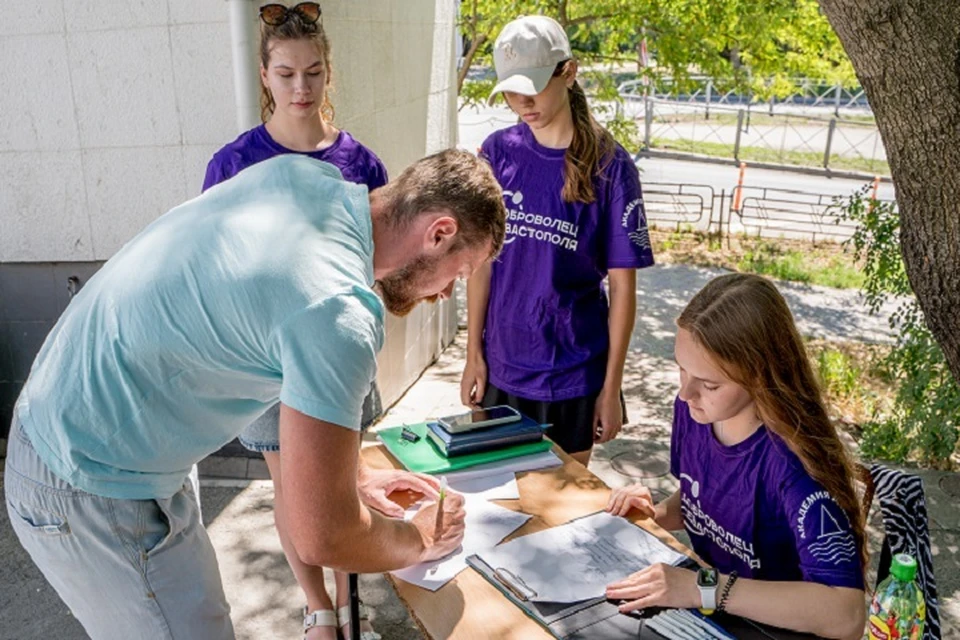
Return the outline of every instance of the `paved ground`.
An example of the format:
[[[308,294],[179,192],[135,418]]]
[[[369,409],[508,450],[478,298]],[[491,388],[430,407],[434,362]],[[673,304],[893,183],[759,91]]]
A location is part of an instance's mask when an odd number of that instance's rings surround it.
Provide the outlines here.
[[[664,497],[677,486],[668,473],[669,422],[672,399],[677,389],[677,378],[672,360],[673,320],[689,297],[718,271],[680,266],[663,266],[642,271],[639,278],[640,307],[624,386],[631,422],[620,439],[597,449],[590,468],[613,487],[641,479]],[[284,559],[272,525],[272,485],[264,481],[217,479],[205,478],[202,493],[205,519],[217,550],[238,636],[242,640],[300,637],[298,611],[302,599]],[[20,640],[45,637],[73,640],[86,636],[27,558],[7,526],[5,509],[0,512],[0,635],[0,639]],[[924,472],[943,614],[949,633],[944,636],[960,639],[960,474]],[[889,337],[884,322],[866,316],[854,293],[784,283],[782,287],[805,333],[826,336],[856,335],[877,341]],[[458,387],[463,364],[464,333],[385,416],[382,426],[444,414],[460,409]],[[375,608],[374,627],[388,639],[407,640],[421,637],[383,577],[362,576],[361,589],[366,601]],[[216,461],[203,465],[206,473],[259,476],[264,470],[257,464]],[[875,517],[870,542],[875,549],[880,541]]]

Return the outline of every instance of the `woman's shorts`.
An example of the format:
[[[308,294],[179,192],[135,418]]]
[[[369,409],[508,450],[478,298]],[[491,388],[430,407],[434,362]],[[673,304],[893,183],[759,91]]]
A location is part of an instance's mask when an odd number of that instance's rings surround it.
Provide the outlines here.
[[[543,424],[552,424],[544,433],[567,453],[576,453],[589,450],[594,446],[593,420],[595,407],[599,392],[589,395],[560,401],[538,401],[515,396],[488,383],[481,404],[485,407],[500,405],[508,405]],[[627,420],[624,397],[621,391],[620,397],[624,424]]]

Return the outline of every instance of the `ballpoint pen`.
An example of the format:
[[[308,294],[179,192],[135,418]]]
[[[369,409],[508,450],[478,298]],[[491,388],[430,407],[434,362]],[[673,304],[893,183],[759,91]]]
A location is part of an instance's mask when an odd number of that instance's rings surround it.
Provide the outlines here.
[[[447,490],[447,480],[444,475],[441,479],[439,494],[439,499],[437,505],[437,509],[435,529],[434,540],[436,541],[441,535],[443,527],[443,508],[445,497]]]

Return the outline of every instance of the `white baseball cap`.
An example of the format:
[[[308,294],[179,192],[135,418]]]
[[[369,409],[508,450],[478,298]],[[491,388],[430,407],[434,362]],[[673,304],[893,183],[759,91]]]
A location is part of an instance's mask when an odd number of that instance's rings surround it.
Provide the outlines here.
[[[563,27],[552,18],[537,15],[521,17],[507,24],[496,39],[493,49],[494,61],[498,81],[487,101],[490,105],[499,93],[506,91],[527,95],[536,95],[545,89],[551,78],[558,63],[572,58],[569,41]]]

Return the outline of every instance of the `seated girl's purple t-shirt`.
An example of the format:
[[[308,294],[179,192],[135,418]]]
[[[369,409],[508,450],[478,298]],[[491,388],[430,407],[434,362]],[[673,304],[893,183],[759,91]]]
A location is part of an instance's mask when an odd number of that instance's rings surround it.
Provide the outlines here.
[[[698,423],[691,417],[687,404],[678,398],[675,403],[671,449],[671,472],[680,482],[682,514],[694,550],[704,561],[725,573],[735,570],[740,577],[774,581],[808,581],[832,586],[864,589],[864,581],[857,546],[846,515],[837,502],[805,471],[800,460],[779,437],[763,427],[741,443],[727,447],[716,441],[711,426]]]
[[[299,153],[337,166],[346,181],[365,185],[371,191],[386,184],[387,174],[384,166],[376,155],[343,130],[331,146],[314,152],[300,152],[291,150],[278,144],[267,132],[265,125],[260,125],[240,135],[237,139],[220,149],[213,157],[208,164],[202,189],[203,191],[232,177],[247,167],[278,155]]]
[[[629,154],[619,144],[603,175],[594,179],[596,199],[592,204],[562,201],[566,150],[546,148],[538,143],[525,123],[493,133],[484,142],[480,153],[488,160],[503,190],[508,212],[504,248],[492,265],[489,300],[483,344],[491,384],[519,397],[542,401],[560,401],[597,393],[604,384],[609,344],[608,303],[602,284],[610,269],[637,269],[653,264],[638,170]]]

